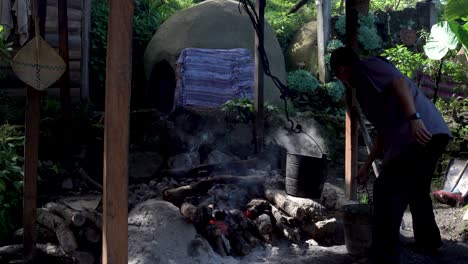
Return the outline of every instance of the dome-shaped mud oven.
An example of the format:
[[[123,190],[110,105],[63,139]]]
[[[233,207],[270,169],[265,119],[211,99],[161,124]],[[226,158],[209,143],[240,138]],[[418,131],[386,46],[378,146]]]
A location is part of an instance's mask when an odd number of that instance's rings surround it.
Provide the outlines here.
[[[176,105],[183,105],[187,103],[186,99],[193,95],[183,93],[180,87],[191,82],[185,79],[187,75],[194,76],[188,72],[196,73],[197,80],[191,80],[192,83],[197,83],[198,87],[193,88],[197,93],[198,98],[204,97],[213,102],[204,102],[208,105],[215,105],[230,96],[246,95],[245,89],[253,90],[253,83],[254,69],[253,64],[254,44],[254,31],[248,15],[244,12],[239,12],[238,2],[227,0],[210,0],[178,12],[163,23],[148,45],[144,57],[145,72],[147,79],[147,88],[146,98],[149,104],[166,114],[171,112]],[[271,72],[282,81],[286,82],[286,75],[284,57],[276,36],[269,24],[265,21],[265,46],[270,64]],[[281,103],[279,91],[269,77],[265,76],[265,100],[276,105]],[[190,61],[183,51],[189,48],[191,51],[202,49],[197,58]],[[220,89],[226,89],[221,93]],[[234,53],[238,52],[239,56]]]

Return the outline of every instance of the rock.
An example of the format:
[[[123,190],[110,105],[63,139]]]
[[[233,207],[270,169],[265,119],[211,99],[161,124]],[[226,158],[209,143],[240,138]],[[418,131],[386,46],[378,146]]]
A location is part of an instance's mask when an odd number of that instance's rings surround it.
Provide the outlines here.
[[[319,246],[319,245],[314,239],[310,239],[305,242],[308,246],[309,244],[309,247],[315,246]]]
[[[328,209],[334,209],[336,205],[339,198],[338,193],[343,191],[337,187],[329,183],[325,183],[324,186],[321,199],[321,204],[327,208]]]
[[[73,189],[73,182],[71,178],[69,177],[67,177],[62,183],[62,189],[69,190]]]
[[[209,154],[207,159],[204,163],[212,164],[215,163],[223,163],[233,161],[234,159],[230,156],[220,151],[216,150],[214,150]]]
[[[129,255],[128,264],[161,264],[174,263],[181,264],[204,263],[214,264],[217,263],[237,263],[231,258],[224,259],[214,253],[211,247],[206,240],[198,236],[194,226],[186,221],[180,213],[178,208],[168,202],[156,200],[149,200],[145,202],[137,205],[129,214],[128,222],[129,226],[129,239],[128,243]]]
[[[200,165],[200,158],[198,152],[193,152],[191,153],[185,153],[179,154],[169,159],[168,164],[171,169],[189,169],[194,167]]]
[[[317,34],[317,21],[311,21],[306,24],[297,32],[292,41],[286,52],[287,67],[288,71],[303,69],[309,71],[314,74],[317,72],[318,68]]]
[[[159,154],[155,152],[143,152],[137,151],[139,152],[130,152],[129,159],[129,177],[134,178],[149,178],[154,176],[154,175],[159,169],[163,163],[163,160]]]
[[[186,48],[192,47],[212,49],[224,49],[243,48],[248,49],[253,53],[255,48],[254,35],[254,31],[249,18],[246,12],[239,12],[238,1],[222,0],[208,0],[189,8],[180,11],[173,15],[162,24],[148,45],[144,55],[144,61],[145,73],[148,80],[152,79],[152,75],[157,74],[157,65],[164,61],[168,65],[173,68],[170,71],[175,72],[175,68],[176,62],[182,50]],[[283,54],[275,33],[269,24],[265,21],[265,48],[268,55],[272,73],[278,77],[282,82],[286,83],[286,72]],[[265,76],[265,100],[280,105],[282,102],[279,96],[279,91],[269,77]]]

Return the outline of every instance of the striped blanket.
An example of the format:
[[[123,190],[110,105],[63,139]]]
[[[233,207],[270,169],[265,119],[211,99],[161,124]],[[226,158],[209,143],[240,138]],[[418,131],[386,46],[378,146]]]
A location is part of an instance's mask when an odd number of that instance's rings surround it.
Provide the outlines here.
[[[252,99],[254,92],[254,60],[250,51],[245,49],[232,49],[228,50],[218,49],[210,49],[188,48],[182,51],[177,62],[177,82],[175,98],[176,107],[209,108],[215,108],[220,106],[229,100],[236,98],[247,97]]]

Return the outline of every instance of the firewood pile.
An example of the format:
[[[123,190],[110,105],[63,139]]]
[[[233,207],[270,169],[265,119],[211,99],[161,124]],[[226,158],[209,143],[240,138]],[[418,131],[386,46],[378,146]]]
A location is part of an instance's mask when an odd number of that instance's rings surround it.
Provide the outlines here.
[[[186,220],[193,223],[198,233],[205,238],[216,252],[222,256],[246,256],[258,246],[268,244],[275,245],[286,239],[291,243],[301,244],[311,240],[328,245],[333,241],[335,234],[336,220],[326,208],[318,202],[308,199],[289,196],[284,191],[276,189],[265,182],[268,176],[251,175],[249,176],[219,175],[195,180],[190,184],[181,186],[163,191],[163,199],[176,205]]]
[[[36,237],[37,245],[36,254],[38,263],[83,264],[93,264],[100,258],[101,252],[102,214],[94,210],[85,209],[82,211],[78,211],[58,203],[48,203],[42,208],[37,208],[37,216]],[[0,247],[0,263],[22,263],[22,254],[23,248],[22,244],[23,229],[18,229],[14,235],[14,239],[15,245]]]

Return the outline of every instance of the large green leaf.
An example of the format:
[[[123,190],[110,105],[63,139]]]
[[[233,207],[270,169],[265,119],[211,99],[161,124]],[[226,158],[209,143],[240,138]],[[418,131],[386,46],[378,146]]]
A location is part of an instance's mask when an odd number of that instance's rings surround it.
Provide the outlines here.
[[[452,31],[457,37],[459,41],[460,42],[465,46],[463,47],[468,47],[468,22],[461,24],[455,21],[450,21],[449,24],[449,26]]]
[[[430,35],[428,40],[425,46],[424,45],[424,50],[427,56],[431,59],[435,60],[439,60],[443,58],[447,53],[450,50],[456,49],[459,42],[456,35],[452,32],[449,26],[447,21],[443,21],[432,26]]]
[[[459,19],[468,18],[468,0],[449,0],[445,8],[445,18],[449,21]]]

